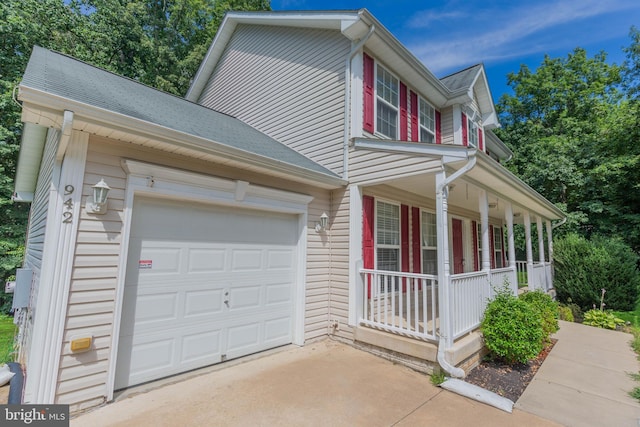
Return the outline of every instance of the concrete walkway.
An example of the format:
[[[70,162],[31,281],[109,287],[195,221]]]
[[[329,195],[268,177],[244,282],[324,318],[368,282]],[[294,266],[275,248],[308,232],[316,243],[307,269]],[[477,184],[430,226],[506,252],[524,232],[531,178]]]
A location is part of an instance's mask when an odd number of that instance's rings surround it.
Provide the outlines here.
[[[561,329],[556,336],[558,342],[510,414],[433,386],[427,376],[340,343],[328,340],[308,345],[302,348],[292,346],[247,360],[229,362],[129,390],[115,402],[72,419],[71,426],[354,426],[560,426],[639,426],[640,405],[626,394],[637,385],[626,373],[639,371],[640,365],[629,345],[630,335],[561,321]]]
[[[640,365],[635,354],[630,347],[631,335],[616,331],[606,330],[574,323],[560,322],[560,330],[555,336],[558,341],[534,378],[514,407],[567,426],[595,426],[638,427],[640,423],[640,404],[627,393],[640,384],[629,377],[628,373],[639,373]]]

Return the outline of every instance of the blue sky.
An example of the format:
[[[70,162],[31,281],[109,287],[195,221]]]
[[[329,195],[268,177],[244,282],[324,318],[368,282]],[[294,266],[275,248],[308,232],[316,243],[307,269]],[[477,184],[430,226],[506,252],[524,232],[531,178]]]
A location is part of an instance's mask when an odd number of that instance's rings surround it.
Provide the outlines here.
[[[565,57],[577,47],[585,48],[590,57],[601,51],[607,52],[609,62],[622,63],[625,58],[622,48],[630,45],[629,31],[632,25],[640,28],[640,0],[536,0],[532,1],[454,0],[442,1],[398,0],[271,0],[272,10],[352,10],[365,7],[439,78],[477,63],[484,62],[495,103],[504,92],[510,93],[506,77],[509,72],[517,72],[521,64],[526,64],[534,71],[541,63],[545,54],[555,57]]]

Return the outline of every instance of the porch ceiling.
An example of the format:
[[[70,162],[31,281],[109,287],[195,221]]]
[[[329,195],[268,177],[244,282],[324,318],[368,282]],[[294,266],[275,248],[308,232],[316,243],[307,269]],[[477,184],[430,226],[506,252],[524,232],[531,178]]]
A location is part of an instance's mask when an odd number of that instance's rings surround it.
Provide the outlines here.
[[[515,223],[524,223],[523,214],[526,210],[532,215],[532,219],[539,216],[546,220],[558,220],[564,218],[564,213],[530,187],[483,152],[477,152],[477,162],[475,167],[453,183],[450,187],[448,202],[449,206],[454,206],[474,212],[479,212],[479,188],[487,191],[490,206],[489,215],[496,218],[505,218],[506,204],[511,202],[513,210]],[[399,177],[386,183],[387,185],[433,199],[435,198],[435,173]],[[464,160],[446,164],[447,175],[450,175],[464,165]],[[462,151],[467,149],[461,146]]]

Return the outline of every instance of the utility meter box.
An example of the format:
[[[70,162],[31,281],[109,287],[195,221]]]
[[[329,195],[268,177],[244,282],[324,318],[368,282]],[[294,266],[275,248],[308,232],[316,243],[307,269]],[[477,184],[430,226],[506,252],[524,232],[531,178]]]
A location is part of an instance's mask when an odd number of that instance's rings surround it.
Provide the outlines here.
[[[12,307],[13,309],[20,308],[24,308],[28,306],[29,302],[31,287],[32,283],[33,273],[32,269],[26,268],[16,269],[16,283],[13,296],[13,302]]]
[[[14,281],[9,281],[5,283],[5,287],[4,292],[7,294],[14,293],[16,282]]]

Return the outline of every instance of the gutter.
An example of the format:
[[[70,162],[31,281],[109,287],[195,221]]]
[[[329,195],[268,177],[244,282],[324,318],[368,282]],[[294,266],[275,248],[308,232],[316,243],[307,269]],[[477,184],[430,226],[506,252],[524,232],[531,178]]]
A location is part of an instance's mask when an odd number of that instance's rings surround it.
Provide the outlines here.
[[[373,23],[366,35],[354,46],[352,48],[345,62],[345,97],[344,120],[343,151],[343,170],[342,179],[346,181],[348,178],[348,173],[349,169],[348,164],[349,158],[348,154],[349,146],[349,137],[351,129],[351,97],[351,62],[354,57],[360,50],[371,36],[375,30],[375,26]]]
[[[437,361],[444,371],[452,377],[457,378],[464,378],[466,374],[463,369],[455,367],[446,360],[445,352],[449,340],[453,337],[447,336],[451,331],[450,319],[449,280],[448,246],[445,238],[445,230],[447,230],[448,224],[446,205],[448,196],[448,185],[475,167],[477,160],[477,151],[473,150],[469,154],[467,163],[452,175],[447,177],[436,185],[436,200],[437,218],[441,219],[436,223],[439,230],[437,234],[438,238],[438,246],[444,262],[440,263],[441,268],[438,274],[438,278],[440,290],[440,335],[438,344]]]
[[[565,216],[559,223],[552,225],[552,230],[557,228],[563,225],[567,222],[567,217]]]

